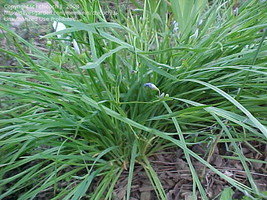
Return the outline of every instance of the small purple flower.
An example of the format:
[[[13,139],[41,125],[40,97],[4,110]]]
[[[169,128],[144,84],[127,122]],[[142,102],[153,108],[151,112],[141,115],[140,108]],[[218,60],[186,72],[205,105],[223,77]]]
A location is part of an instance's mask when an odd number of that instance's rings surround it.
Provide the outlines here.
[[[146,83],[145,82],[144,87],[149,87],[150,89],[159,91],[159,89],[152,83]]]

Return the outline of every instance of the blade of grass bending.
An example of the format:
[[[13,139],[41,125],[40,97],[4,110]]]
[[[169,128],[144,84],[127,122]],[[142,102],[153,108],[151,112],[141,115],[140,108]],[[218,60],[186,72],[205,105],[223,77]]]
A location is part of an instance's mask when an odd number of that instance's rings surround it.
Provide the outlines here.
[[[244,159],[249,162],[253,162],[258,163],[267,164],[267,161],[253,159],[247,158]],[[222,158],[231,159],[235,160],[239,160],[239,158],[234,156],[222,156]]]
[[[74,32],[81,30],[81,29],[76,27],[72,27],[70,28],[66,28],[66,29],[51,33],[50,33],[46,35],[41,37],[42,38],[50,38],[54,36],[61,35]]]
[[[163,70],[157,66],[155,66],[151,63],[145,59],[143,59],[144,63],[150,68],[157,73],[168,78],[172,80],[176,80],[176,77],[167,72]]]
[[[130,29],[124,26],[117,23],[111,22],[102,22],[88,23],[84,23],[71,18],[68,18],[56,15],[50,14],[38,14],[36,15],[43,18],[50,19],[51,21],[55,21],[63,23],[64,25],[71,26],[78,28],[81,30],[88,29],[95,30],[95,28],[113,28],[124,29],[133,33]]]
[[[256,126],[264,135],[267,139],[267,128],[258,121],[248,110],[232,97],[228,94],[222,90],[217,87],[205,82],[193,79],[184,79],[184,81],[186,81],[198,83],[207,87],[215,91],[227,99],[243,112]]]
[[[120,46],[116,48],[111,50],[108,52],[104,54],[99,58],[92,63],[88,63],[85,65],[80,67],[80,68],[85,69],[90,69],[99,67],[100,64],[106,60],[104,59],[106,59],[111,56],[115,53],[116,53],[121,50],[126,48],[128,48],[124,46]]]
[[[174,100],[178,100],[189,104],[195,106],[202,106],[204,110],[211,113],[211,112],[216,114],[217,115],[225,118],[239,125],[255,134],[260,137],[264,137],[265,136],[261,134],[251,127],[250,126],[256,127],[255,124],[250,121],[248,121],[248,118],[246,118],[237,114],[218,108],[210,106],[206,107],[206,106],[207,105],[203,104],[193,101],[185,99],[177,98],[173,98]],[[205,107],[203,107],[204,105]],[[251,125],[249,126],[247,125]],[[247,122],[244,122],[245,121]]]
[[[250,183],[253,189],[256,193],[257,194],[259,194],[259,190],[258,190],[257,186],[254,181],[248,166],[246,162],[245,157],[239,148],[236,144],[235,142],[231,142],[233,145],[235,150],[238,155],[239,159],[241,162],[243,166]],[[221,120],[219,117],[214,114],[212,114],[213,116],[221,126],[222,128],[225,132],[231,141],[233,138],[229,130]]]
[[[207,200],[209,198],[206,195],[206,193],[201,183],[194,167],[190,158],[190,156],[186,149],[183,149],[185,156],[191,172],[193,180],[196,184],[200,192],[202,199],[206,199]],[[171,118],[175,126],[178,135],[180,140],[184,145],[186,148],[186,143],[184,138],[183,135],[182,131],[176,118],[174,117]],[[162,102],[164,106],[170,115],[171,114],[173,113],[172,111],[166,102]],[[193,194],[195,198],[198,195],[194,194]]]
[[[90,174],[88,174],[86,178],[75,188],[73,196],[71,199],[72,200],[78,200],[82,198],[88,189],[92,182],[92,181],[96,176],[98,174],[104,169],[102,168],[100,168]],[[63,199],[64,200],[68,200],[69,198],[68,196]]]

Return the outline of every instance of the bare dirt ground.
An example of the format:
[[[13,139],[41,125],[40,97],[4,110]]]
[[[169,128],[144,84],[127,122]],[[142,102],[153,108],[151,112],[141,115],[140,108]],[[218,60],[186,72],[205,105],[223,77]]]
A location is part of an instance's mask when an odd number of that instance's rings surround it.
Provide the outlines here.
[[[152,164],[154,169],[158,175],[165,191],[166,191],[168,200],[176,200],[183,199],[188,200],[192,199],[193,189],[193,182],[190,170],[184,158],[184,155],[181,149],[172,148],[166,151],[160,152],[149,159]],[[224,174],[244,184],[249,185],[248,179],[245,171],[242,166],[241,162],[237,160],[223,158],[226,156],[233,156],[233,153],[227,152],[225,146],[219,144],[212,150],[213,154],[207,155],[207,149],[210,150],[206,145],[193,145],[192,150],[206,160],[208,159],[211,165]],[[231,187],[228,183],[198,161],[192,158],[193,165],[200,176],[201,182],[209,199],[219,199],[218,195],[221,193],[224,188]],[[142,167],[140,165],[136,167],[132,187],[132,200],[155,200],[157,197],[151,184]],[[266,173],[267,169],[267,165],[255,162],[251,162],[249,166],[253,177],[260,191],[267,191],[267,177]],[[253,151],[245,145],[243,143],[243,153],[248,158],[267,161],[267,145],[256,142],[250,143],[255,147],[255,151]],[[125,172],[118,182],[116,190],[116,195],[118,200],[122,200],[126,192],[128,174],[125,170]],[[236,191],[233,196],[234,199],[242,199],[244,195],[242,192]],[[201,199],[200,194],[197,198]]]

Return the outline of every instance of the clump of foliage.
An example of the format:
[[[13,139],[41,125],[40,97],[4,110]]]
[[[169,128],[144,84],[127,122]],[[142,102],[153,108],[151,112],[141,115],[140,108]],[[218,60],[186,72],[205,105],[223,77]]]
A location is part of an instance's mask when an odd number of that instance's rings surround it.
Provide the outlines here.
[[[32,199],[42,191],[53,188],[54,194],[53,199],[80,199],[86,195],[90,199],[113,199],[113,188],[124,170],[129,171],[126,199],[130,199],[133,174],[136,165],[143,166],[153,185],[159,199],[166,199],[166,195],[159,179],[149,161],[149,156],[160,150],[175,146],[181,148],[191,172],[196,189],[193,195],[208,199],[200,179],[192,163],[192,158],[196,159],[228,182],[232,186],[251,197],[255,195],[264,196],[258,189],[249,168],[249,165],[239,146],[239,142],[252,140],[266,142],[267,133],[266,88],[266,30],[266,3],[256,0],[246,1],[240,5],[238,13],[233,12],[233,4],[229,1],[215,1],[211,3],[204,1],[155,1],[133,2],[136,9],[126,11],[121,9],[118,2],[113,5],[118,14],[108,16],[110,23],[106,20],[108,8],[98,0],[85,1],[81,0],[61,1],[57,5],[54,1],[49,0],[56,15],[42,15],[42,17],[64,23],[68,29],[46,35],[53,42],[48,52],[44,52],[25,40],[5,25],[0,25],[16,47],[16,51],[12,51],[7,48],[0,48],[1,53],[14,57],[17,61],[17,72],[0,71],[2,105],[6,107],[1,111],[0,150],[1,159],[0,170],[0,199],[20,193],[17,199]],[[226,145],[231,143],[237,159],[241,161],[249,182],[245,185],[227,176],[190,149],[191,143],[213,143],[219,135],[223,139]],[[67,35],[76,40],[82,52],[79,54],[70,47],[71,39],[68,37],[57,39],[58,34]],[[94,180],[101,177],[94,192],[88,192]],[[153,83],[155,87],[143,87],[147,83]],[[68,182],[67,187],[61,188],[62,182]]]

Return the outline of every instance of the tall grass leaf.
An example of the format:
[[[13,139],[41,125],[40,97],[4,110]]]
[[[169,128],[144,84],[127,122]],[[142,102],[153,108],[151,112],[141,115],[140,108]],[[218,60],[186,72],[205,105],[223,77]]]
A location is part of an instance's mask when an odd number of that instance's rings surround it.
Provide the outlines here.
[[[197,80],[191,79],[187,79],[183,80],[186,81],[195,82],[205,86],[215,91],[227,99],[243,112],[256,126],[264,135],[267,139],[267,128],[258,121],[249,111],[232,97],[228,94],[222,90],[217,87],[205,82]]]
[[[71,199],[72,200],[80,200],[84,195],[88,189],[96,175],[100,173],[103,170],[100,168],[87,175],[86,176],[84,180],[75,188],[74,193]],[[65,197],[64,200],[68,200],[69,199],[69,195]],[[70,195],[72,193],[71,191]]]
[[[131,189],[133,177],[135,163],[137,155],[137,142],[136,139],[133,143],[132,152],[130,161],[129,172],[127,184],[126,196],[126,200],[129,200],[130,199]]]
[[[104,54],[94,62],[92,63],[88,63],[85,65],[80,67],[80,68],[85,69],[92,69],[98,67],[99,67],[100,64],[105,61],[105,59],[109,58],[109,57],[123,49],[128,48],[124,46],[120,46],[118,47],[117,47]]]
[[[187,163],[190,169],[193,180],[193,183],[196,184],[199,189],[200,193],[200,194],[202,198],[203,199],[207,200],[208,198],[204,189],[201,183],[194,167],[188,152],[187,153],[186,149],[183,149],[184,151],[185,156],[187,161]],[[177,133],[182,144],[183,142],[184,146],[185,147],[187,146],[184,138],[183,133],[177,120],[175,117],[172,117],[172,120],[174,124],[177,131]],[[171,114],[173,113],[171,109],[166,102],[163,102],[163,104],[170,115]],[[196,196],[196,194],[193,195]]]

